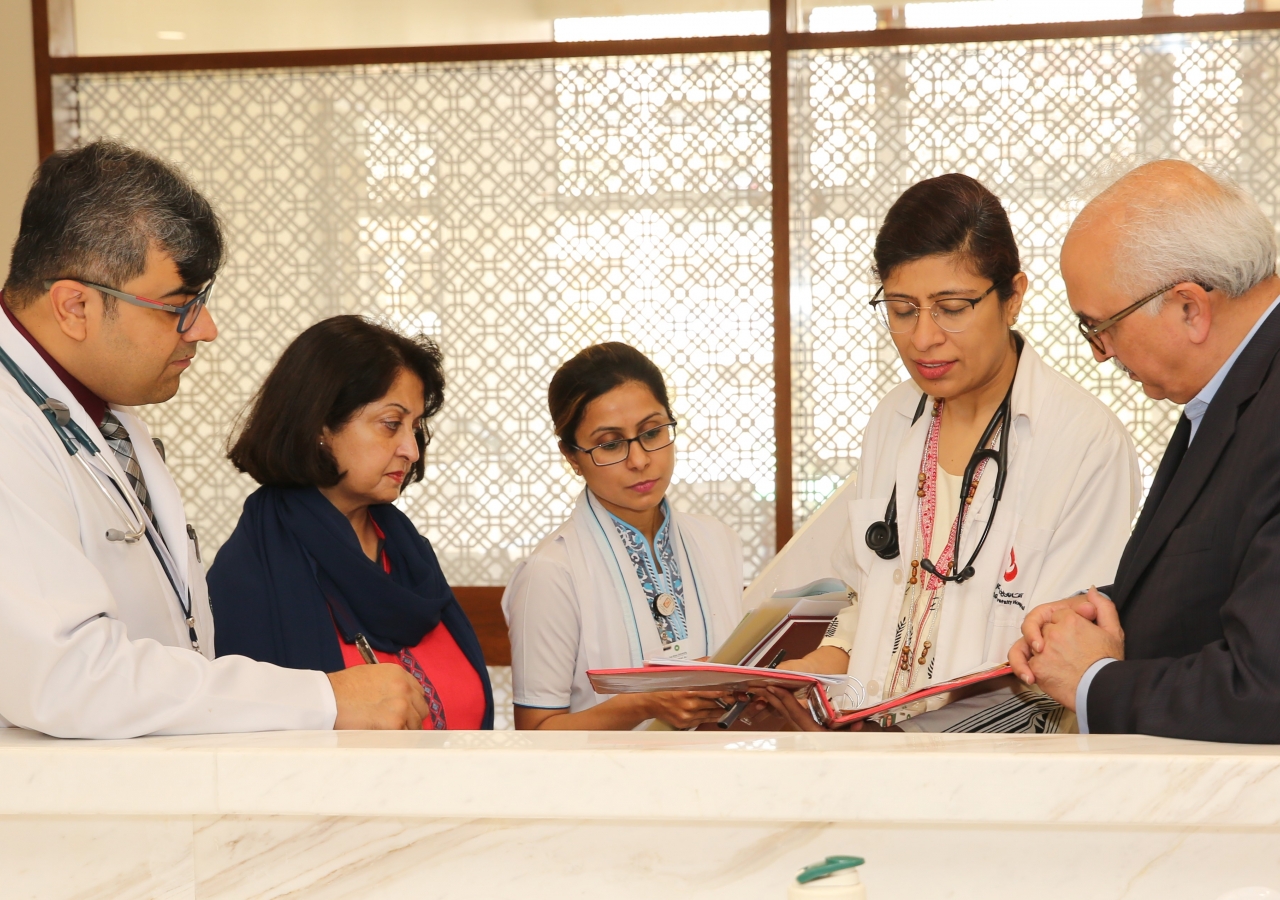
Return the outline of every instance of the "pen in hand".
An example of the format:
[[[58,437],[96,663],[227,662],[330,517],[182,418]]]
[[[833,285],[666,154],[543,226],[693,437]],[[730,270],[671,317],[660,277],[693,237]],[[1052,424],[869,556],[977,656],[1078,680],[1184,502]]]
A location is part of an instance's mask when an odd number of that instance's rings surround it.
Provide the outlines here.
[[[363,633],[357,633],[354,638],[354,642],[361,656],[366,664],[375,665],[378,663],[376,656],[371,646]]]
[[[720,718],[717,722],[717,726],[721,729],[729,729],[739,717],[753,698],[749,694],[749,699],[736,701]],[[786,656],[786,649],[780,649],[769,664],[764,668],[774,669],[781,663]]]

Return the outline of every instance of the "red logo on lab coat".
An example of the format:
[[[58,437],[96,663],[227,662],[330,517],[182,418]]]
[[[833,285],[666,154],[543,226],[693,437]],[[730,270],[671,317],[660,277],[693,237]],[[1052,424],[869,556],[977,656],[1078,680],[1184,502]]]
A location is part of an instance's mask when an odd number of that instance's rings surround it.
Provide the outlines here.
[[[1014,548],[1011,548],[1010,555],[1010,563],[1008,568],[1005,572],[1003,578],[1006,583],[1010,582],[1015,579],[1018,573]]]

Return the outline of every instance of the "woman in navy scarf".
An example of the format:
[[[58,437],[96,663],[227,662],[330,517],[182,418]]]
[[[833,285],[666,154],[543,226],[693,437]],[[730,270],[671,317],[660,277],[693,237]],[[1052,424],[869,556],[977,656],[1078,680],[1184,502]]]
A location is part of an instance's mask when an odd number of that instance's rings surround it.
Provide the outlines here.
[[[412,340],[357,316],[336,316],[308,328],[285,351],[256,398],[228,458],[263,486],[248,498],[236,530],[219,551],[208,576],[218,655],[238,654],[288,667],[336,671],[365,662],[371,653],[379,663],[399,664],[420,683],[430,713],[422,728],[492,729],[492,692],[477,637],[445,579],[430,544],[394,504],[404,487],[423,478],[428,419],[442,406],[444,381],[439,350],[428,338]]]

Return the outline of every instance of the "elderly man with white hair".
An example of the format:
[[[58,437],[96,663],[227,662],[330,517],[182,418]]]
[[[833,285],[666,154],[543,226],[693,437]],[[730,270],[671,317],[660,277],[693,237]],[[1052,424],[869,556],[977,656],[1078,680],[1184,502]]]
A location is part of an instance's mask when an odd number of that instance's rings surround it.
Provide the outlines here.
[[[1280,364],[1280,279],[1276,274],[1276,230],[1240,187],[1185,163],[1165,160],[1128,172],[1094,199],[1074,222],[1062,249],[1061,267],[1071,306],[1098,362],[1115,359],[1149,396],[1185,405],[1112,584],[1030,610],[1009,658],[1018,675],[1076,711],[1082,733],[1140,733],[1201,740],[1280,743]]]

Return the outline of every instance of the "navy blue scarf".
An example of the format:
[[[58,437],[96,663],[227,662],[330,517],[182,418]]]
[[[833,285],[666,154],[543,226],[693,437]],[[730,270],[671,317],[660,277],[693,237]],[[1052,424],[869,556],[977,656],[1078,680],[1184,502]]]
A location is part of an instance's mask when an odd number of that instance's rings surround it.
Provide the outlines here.
[[[384,534],[391,574],[365,556],[350,522],[315,488],[262,487],[247,499],[235,531],[218,552],[208,577],[218,656],[237,654],[287,667],[334,672],[345,667],[334,624],[349,641],[362,632],[374,648],[391,653],[417,645],[427,633],[443,623],[477,673],[485,690],[486,710],[482,728],[493,728],[493,694],[477,636],[447,583],[432,548],[403,513],[390,504],[370,507],[372,517]]]

